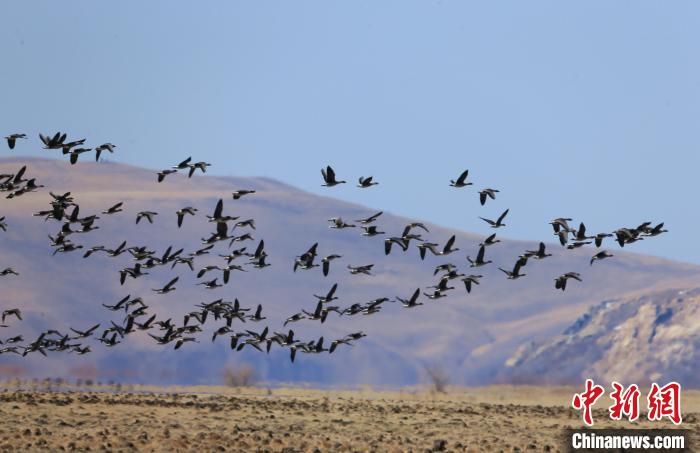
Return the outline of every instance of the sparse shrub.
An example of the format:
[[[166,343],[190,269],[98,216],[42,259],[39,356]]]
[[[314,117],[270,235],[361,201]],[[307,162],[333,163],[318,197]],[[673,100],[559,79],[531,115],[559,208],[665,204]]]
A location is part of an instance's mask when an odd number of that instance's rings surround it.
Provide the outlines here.
[[[257,378],[255,370],[253,366],[247,363],[246,363],[233,367],[226,367],[223,372],[223,377],[225,385],[232,387],[245,387],[254,386]]]
[[[425,365],[424,367],[433,391],[437,393],[446,393],[446,388],[449,383],[449,377],[447,372],[444,368],[439,365],[432,364],[434,365]]]

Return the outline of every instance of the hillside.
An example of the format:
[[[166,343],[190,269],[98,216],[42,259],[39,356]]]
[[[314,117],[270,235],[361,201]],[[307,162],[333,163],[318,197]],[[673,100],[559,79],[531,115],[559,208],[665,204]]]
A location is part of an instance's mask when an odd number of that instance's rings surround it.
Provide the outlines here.
[[[669,382],[673,380],[680,382],[685,386],[697,388],[700,384],[697,365],[700,359],[700,288],[682,290],[669,290],[631,298],[608,300],[594,306],[578,319],[561,334],[545,341],[524,344],[508,362],[508,366],[503,374],[504,380],[523,383],[534,382],[552,384],[579,383],[588,378],[598,379],[608,383],[614,380],[631,384],[648,385],[652,382]]]
[[[3,337],[23,333],[28,340],[41,329],[85,328],[96,323],[122,322],[121,315],[103,309],[102,303],[112,304],[128,294],[142,296],[159,319],[172,317],[178,321],[197,304],[220,298],[239,298],[245,307],[264,306],[265,321],[245,328],[281,330],[283,319],[303,308],[313,310],[316,295],[325,292],[338,281],[337,304],[343,307],[381,297],[408,297],[417,287],[435,284],[434,265],[450,261],[470,274],[465,255],[474,255],[483,236],[430,225],[425,238],[442,244],[455,232],[460,251],[444,259],[429,256],[422,263],[414,246],[406,253],[383,254],[383,237],[365,238],[354,228],[332,231],[325,220],[339,215],[348,220],[364,218],[374,211],[327,197],[316,196],[267,178],[255,178],[170,175],[162,185],[155,182],[155,171],[113,163],[83,163],[73,166],[59,160],[16,158],[0,159],[0,173],[13,173],[25,162],[28,175],[47,187],[15,199],[0,199],[0,216],[6,216],[8,231],[0,234],[0,267],[13,266],[21,275],[4,277],[0,308],[21,307],[26,320],[2,331]],[[95,344],[91,355],[52,354],[47,358],[35,354],[24,359],[1,355],[0,366],[26,376],[90,374],[101,377],[152,383],[218,384],[224,365],[252,361],[264,379],[275,381],[308,381],[320,384],[412,384],[423,379],[423,364],[438,364],[447,370],[458,385],[491,383],[521,343],[552,337],[601,300],[692,285],[700,276],[700,267],[621,251],[611,244],[616,257],[590,266],[591,249],[571,251],[550,244],[554,257],[527,264],[525,278],[509,282],[494,264],[480,269],[483,282],[468,295],[458,279],[448,297],[433,302],[423,297],[425,305],[408,311],[397,304],[386,304],[382,312],[372,316],[337,317],[333,312],[325,324],[305,320],[293,326],[300,339],[333,338],[362,329],[368,336],[351,348],[342,346],[332,355],[303,355],[292,365],[286,351],[273,349],[269,356],[255,351],[231,352],[224,341],[211,344],[211,329],[202,333],[200,341],[178,350],[159,346],[141,331],[127,337],[123,343],[111,349]],[[97,220],[98,230],[72,238],[87,247],[98,244],[114,247],[126,239],[129,245],[145,245],[162,253],[169,244],[192,252],[213,229],[204,216],[211,213],[219,197],[225,200],[225,213],[256,219],[255,241],[244,244],[251,248],[264,238],[271,267],[234,274],[226,287],[205,291],[186,267],[150,269],[151,275],[119,285],[118,270],[133,263],[128,253],[114,259],[99,253],[85,260],[80,252],[52,256],[47,235],[58,232],[60,224],[30,215],[49,206],[49,190],[59,194],[70,190],[81,208],[81,216],[96,214],[119,201],[124,201],[124,212]],[[318,241],[320,255],[340,254],[327,278],[318,270],[292,272],[293,258]],[[530,242],[506,240],[488,249],[488,257],[498,266],[509,267],[525,248],[536,248],[539,238]],[[389,234],[398,234],[409,220],[386,212],[376,223]],[[572,282],[564,293],[554,289],[553,278],[568,270],[582,272],[584,283]],[[216,253],[225,253],[228,243],[219,243],[214,253],[197,259],[196,268],[221,262]],[[350,276],[345,266],[375,263],[374,276]],[[175,211],[187,205],[199,208],[196,217],[187,217],[181,230],[177,228]],[[178,274],[180,278],[176,292],[163,296],[152,292]],[[154,224],[134,224],[136,212],[144,210],[158,211]],[[233,201],[232,190],[255,189],[255,194]]]

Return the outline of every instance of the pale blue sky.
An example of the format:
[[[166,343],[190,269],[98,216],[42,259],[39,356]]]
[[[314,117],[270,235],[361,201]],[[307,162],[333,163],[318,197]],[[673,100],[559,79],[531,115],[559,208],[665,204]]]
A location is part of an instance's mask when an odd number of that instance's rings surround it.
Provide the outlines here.
[[[112,160],[163,169],[187,156],[212,162],[212,173],[276,178],[304,189],[469,231],[487,232],[478,216],[495,217],[505,208],[512,208],[504,235],[517,238],[554,240],[548,220],[561,215],[585,221],[593,233],[663,219],[672,233],[637,244],[629,249],[700,264],[700,249],[693,239],[700,223],[697,204],[700,128],[700,6],[697,2],[597,1],[576,2],[544,1],[325,1],[233,2],[125,1],[113,2],[2,2],[0,134],[23,131],[32,134],[32,142],[20,144],[15,152],[40,155],[37,132],[67,131],[71,137],[86,137],[91,144],[111,141],[119,146]],[[321,188],[320,167],[333,164],[340,178],[355,181],[358,176],[373,174],[381,185],[363,192],[349,184],[332,189]],[[446,185],[468,167],[477,186],[456,191]],[[476,189],[488,186],[500,189],[499,199],[483,208],[478,205]]]

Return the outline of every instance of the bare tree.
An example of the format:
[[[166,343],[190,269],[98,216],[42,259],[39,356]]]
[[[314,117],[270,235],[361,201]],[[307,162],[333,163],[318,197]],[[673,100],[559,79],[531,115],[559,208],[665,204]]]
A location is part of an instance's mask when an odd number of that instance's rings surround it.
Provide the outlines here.
[[[447,371],[440,365],[433,364],[431,365],[424,365],[425,370],[429,380],[432,386],[432,390],[437,393],[446,393],[446,388],[449,383],[449,377]]]
[[[245,363],[235,367],[228,367],[224,369],[223,374],[224,383],[228,386],[235,387],[246,387],[253,386],[255,383],[257,378],[255,370],[253,366],[247,363]]]

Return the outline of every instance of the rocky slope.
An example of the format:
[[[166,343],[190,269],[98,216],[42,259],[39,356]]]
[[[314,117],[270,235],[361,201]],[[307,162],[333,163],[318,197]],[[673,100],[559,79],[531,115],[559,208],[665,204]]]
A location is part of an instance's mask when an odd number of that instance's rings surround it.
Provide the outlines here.
[[[504,380],[524,383],[577,384],[590,377],[608,383],[615,381],[631,384],[648,385],[652,382],[666,383],[674,380],[680,382],[683,386],[700,387],[699,367],[700,359],[700,288],[656,292],[637,297],[608,300],[594,306],[580,317],[561,334],[545,341],[531,342],[521,347],[507,362],[507,368],[503,373]]]

